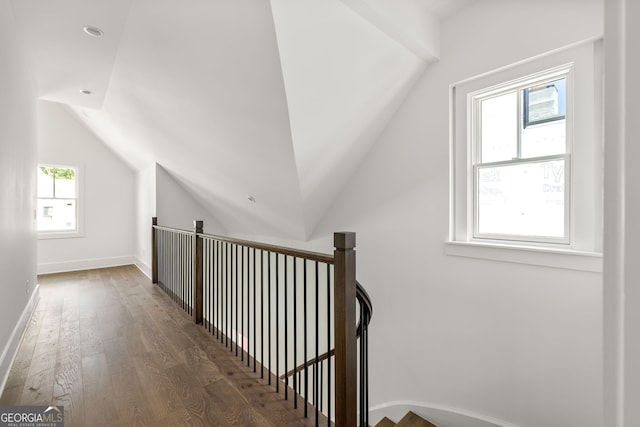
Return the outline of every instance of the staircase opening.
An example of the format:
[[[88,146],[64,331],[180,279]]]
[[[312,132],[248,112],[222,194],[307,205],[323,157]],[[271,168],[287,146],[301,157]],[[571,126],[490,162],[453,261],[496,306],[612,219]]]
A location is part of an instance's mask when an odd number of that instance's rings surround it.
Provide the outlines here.
[[[316,425],[332,423],[338,426],[368,426],[368,327],[372,313],[371,300],[362,286],[356,281],[355,258],[355,233],[334,233],[334,253],[330,255],[205,234],[202,221],[194,221],[194,230],[183,230],[159,226],[156,218],[152,219],[152,280],[193,318],[194,324],[200,324],[266,384],[271,386],[296,408],[302,408],[305,417],[315,420]]]

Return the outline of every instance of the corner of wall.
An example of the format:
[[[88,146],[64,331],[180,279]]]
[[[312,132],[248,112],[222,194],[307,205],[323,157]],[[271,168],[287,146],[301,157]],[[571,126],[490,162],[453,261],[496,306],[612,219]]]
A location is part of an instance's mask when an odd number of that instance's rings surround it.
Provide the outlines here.
[[[136,256],[134,265],[146,276],[150,279],[152,278],[152,274],[151,267],[142,259]]]
[[[10,371],[16,356],[23,337],[40,298],[39,293],[39,285],[36,285],[27,304],[24,309],[15,327],[0,356],[0,394],[5,388]]]
[[[157,188],[156,179],[158,164],[154,163],[146,168],[137,172],[135,178],[135,244],[134,255],[136,260],[135,263],[138,267],[151,265],[151,218],[157,216],[156,212]]]

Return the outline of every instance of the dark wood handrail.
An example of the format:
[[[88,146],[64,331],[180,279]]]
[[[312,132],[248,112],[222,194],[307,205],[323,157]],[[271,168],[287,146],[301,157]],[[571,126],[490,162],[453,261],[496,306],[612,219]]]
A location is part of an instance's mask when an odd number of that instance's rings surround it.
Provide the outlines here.
[[[328,264],[334,264],[334,257],[333,255],[297,249],[262,243],[214,235],[204,233],[199,235],[200,237],[236,244],[242,246],[263,250],[290,256],[308,260],[322,262]]]
[[[191,235],[193,234],[193,230],[187,230],[162,226],[157,225],[153,225],[153,228],[157,230],[168,231],[180,234]]]
[[[368,313],[368,317],[366,322],[364,325],[359,322],[357,326],[357,336],[360,337],[360,332],[362,328],[367,328],[370,322],[371,316],[372,318],[373,308],[371,298],[363,286],[356,280],[356,295],[357,299],[360,304],[361,308],[364,312]]]
[[[322,362],[327,359],[335,355],[335,349],[331,349],[331,350],[321,355],[316,359],[315,357],[300,365],[292,369],[286,373],[280,376],[280,379],[283,380],[288,377],[290,377],[302,371],[306,368],[310,367]]]
[[[334,264],[334,257],[332,254],[328,254],[291,248],[239,239],[210,234],[204,233],[198,233],[198,237],[205,238],[238,245],[246,247],[258,249],[295,257],[312,261],[316,261],[328,264]],[[187,230],[155,225],[153,227],[157,230],[161,230],[170,231],[182,234],[193,235],[193,230]]]

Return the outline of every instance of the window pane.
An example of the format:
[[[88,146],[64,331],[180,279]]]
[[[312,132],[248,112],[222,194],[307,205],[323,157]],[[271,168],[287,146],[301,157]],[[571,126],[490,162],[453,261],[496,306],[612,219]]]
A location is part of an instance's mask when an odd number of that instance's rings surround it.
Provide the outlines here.
[[[565,234],[564,226],[565,222],[565,159],[492,167],[478,167],[478,206],[477,233],[482,234],[513,235],[543,237],[564,238]]]
[[[38,231],[71,231],[76,230],[76,200],[55,199],[51,198],[49,199],[38,199],[37,204],[37,221]]]
[[[524,127],[546,121],[563,118],[566,113],[566,79],[561,79],[548,82],[527,88],[523,90],[524,108],[525,113],[524,122]]]
[[[55,183],[55,198],[76,198],[76,183],[75,179],[64,179],[56,178]]]
[[[510,160],[517,157],[517,134],[519,125],[518,114],[518,99],[517,92],[510,92],[510,93],[487,99],[481,100],[481,162],[486,163],[498,161]]]
[[[53,197],[54,179],[54,174],[49,172],[49,168],[39,167],[37,170],[37,197]]]
[[[566,79],[562,78],[524,89],[523,94],[524,111],[523,126],[521,137],[521,157],[526,158],[562,154],[566,152]]]
[[[521,151],[521,157],[526,158],[546,156],[566,153],[566,120],[562,119],[563,120],[553,121],[533,126],[530,126],[523,130],[521,142],[522,146]]]
[[[76,198],[76,174],[75,169],[69,168],[56,168],[55,171],[55,197],[60,198]]]

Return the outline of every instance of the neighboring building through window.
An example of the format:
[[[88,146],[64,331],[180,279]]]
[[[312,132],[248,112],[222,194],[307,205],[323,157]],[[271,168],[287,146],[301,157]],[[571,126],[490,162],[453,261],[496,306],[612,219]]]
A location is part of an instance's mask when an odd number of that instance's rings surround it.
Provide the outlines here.
[[[75,233],[79,232],[79,211],[78,207],[79,183],[79,168],[74,166],[58,166],[40,165],[37,170],[37,210],[36,215],[38,232],[56,234]]]

